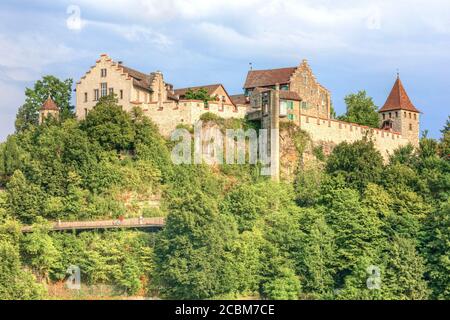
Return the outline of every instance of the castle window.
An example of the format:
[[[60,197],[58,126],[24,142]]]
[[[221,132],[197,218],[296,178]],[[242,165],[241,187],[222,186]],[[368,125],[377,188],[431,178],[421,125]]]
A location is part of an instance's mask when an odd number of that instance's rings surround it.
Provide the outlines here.
[[[414,114],[414,120],[417,120],[417,116],[418,115]]]
[[[109,95],[114,95],[114,88],[109,88]]]
[[[307,103],[308,102],[304,101],[302,103],[302,109],[307,109],[308,105],[307,107]]]
[[[289,120],[294,120],[295,118],[296,117],[292,114],[289,114],[288,117]]]
[[[412,131],[412,124],[409,124],[409,130]]]
[[[107,69],[101,69],[101,77],[103,77],[103,78],[107,76]]]
[[[386,116],[386,114],[383,114],[383,120],[385,120]]]
[[[120,90],[120,99],[123,99],[123,90]]]
[[[85,119],[87,117],[88,113],[88,109],[86,108],[84,109],[85,115]]]
[[[86,91],[84,94],[84,101],[85,103],[88,102],[88,94]]]
[[[95,89],[94,92],[94,101],[98,101],[99,99],[99,89]]]
[[[389,114],[389,118],[391,119],[392,118],[392,114],[390,112]]]
[[[398,112],[395,112],[395,117],[398,118]]]
[[[101,83],[101,97],[103,97],[107,96],[108,92],[107,91],[107,83]]]
[[[410,112],[409,115],[410,120],[412,117]]]

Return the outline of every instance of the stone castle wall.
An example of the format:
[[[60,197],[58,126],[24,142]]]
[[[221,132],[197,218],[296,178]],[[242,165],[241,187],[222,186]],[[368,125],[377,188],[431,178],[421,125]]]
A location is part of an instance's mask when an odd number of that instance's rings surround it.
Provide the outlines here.
[[[329,119],[301,115],[300,124],[300,128],[308,133],[315,144],[320,144],[325,146],[325,152],[327,153],[331,151],[333,146],[345,141],[351,143],[362,139],[365,137],[371,138],[374,143],[375,147],[379,150],[385,160],[387,160],[390,154],[399,147],[404,146],[410,143],[409,140],[402,136],[400,133],[371,128],[366,126]]]
[[[174,129],[180,124],[192,125],[196,123],[204,113],[210,112],[226,119],[231,118],[244,118],[246,113],[246,107],[239,107],[228,104],[223,104],[219,102],[210,102],[207,109],[203,101],[195,100],[184,100],[177,102],[169,102],[163,103],[161,108],[158,104],[142,104],[138,105],[144,112],[144,114],[157,124],[161,133],[165,136],[169,136]]]

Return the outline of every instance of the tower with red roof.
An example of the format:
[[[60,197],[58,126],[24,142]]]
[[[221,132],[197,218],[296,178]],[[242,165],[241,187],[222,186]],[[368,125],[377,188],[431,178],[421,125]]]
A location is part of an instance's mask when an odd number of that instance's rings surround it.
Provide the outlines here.
[[[382,128],[386,130],[398,132],[405,138],[409,140],[413,146],[417,147],[419,145],[420,117],[421,112],[413,105],[404,87],[399,75],[397,75],[396,81],[383,107],[379,110],[381,125]]]
[[[44,120],[50,117],[53,117],[54,119],[58,119],[60,110],[59,109],[55,102],[54,102],[50,96],[49,96],[45,102],[43,104],[40,110],[39,111],[39,124],[43,124]]]

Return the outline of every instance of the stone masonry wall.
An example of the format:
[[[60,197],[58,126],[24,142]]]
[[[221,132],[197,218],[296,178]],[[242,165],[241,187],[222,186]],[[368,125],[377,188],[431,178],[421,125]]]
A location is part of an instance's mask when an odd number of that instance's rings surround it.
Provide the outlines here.
[[[407,145],[409,141],[398,133],[385,131],[355,124],[334,120],[302,115],[301,118],[300,125],[301,129],[309,133],[313,142],[325,146],[325,152],[330,152],[333,146],[345,141],[351,143],[362,139],[367,136],[373,140],[375,146],[380,152],[386,161],[391,153],[399,147]]]

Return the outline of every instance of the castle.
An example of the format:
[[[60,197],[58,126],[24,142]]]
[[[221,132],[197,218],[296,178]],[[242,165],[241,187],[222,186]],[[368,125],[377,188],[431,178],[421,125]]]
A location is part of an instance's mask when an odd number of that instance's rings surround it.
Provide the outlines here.
[[[252,70],[248,72],[243,94],[230,96],[222,84],[206,85],[190,88],[194,90],[204,88],[212,101],[191,100],[185,96],[189,88],[175,89],[172,84],[165,82],[162,72],[143,73],[125,66],[122,62],[116,62],[104,53],[76,85],[76,117],[83,120],[101,97],[111,94],[115,94],[121,107],[128,112],[137,105],[158,125],[162,134],[168,136],[180,124],[192,125],[197,122],[203,113],[210,112],[224,118],[245,118],[261,122],[262,128],[277,128],[280,122],[293,122],[310,135],[313,141],[331,147],[344,141],[351,142],[370,136],[374,143],[385,159],[397,148],[410,143],[415,146],[419,145],[420,112],[411,102],[399,77],[398,76],[384,106],[379,110],[380,127],[376,129],[356,124],[336,120],[331,118],[331,92],[317,81],[307,61],[303,60],[298,67],[266,70]]]

